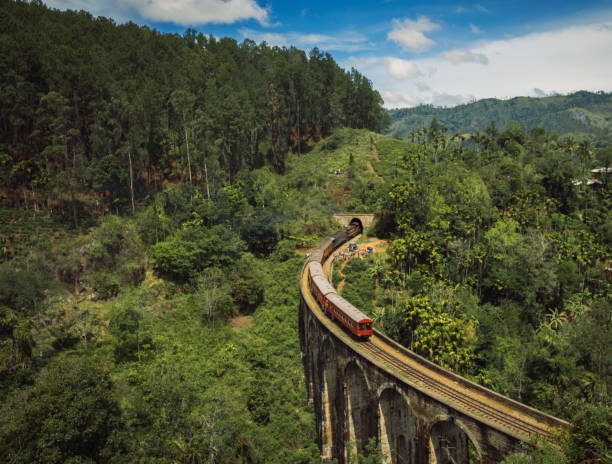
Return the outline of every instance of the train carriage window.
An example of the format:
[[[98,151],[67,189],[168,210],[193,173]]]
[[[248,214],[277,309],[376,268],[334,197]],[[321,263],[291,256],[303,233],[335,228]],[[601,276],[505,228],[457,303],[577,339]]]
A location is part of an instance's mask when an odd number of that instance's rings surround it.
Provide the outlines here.
[[[360,323],[359,325],[359,329],[360,331],[364,330],[364,325],[366,324]]]

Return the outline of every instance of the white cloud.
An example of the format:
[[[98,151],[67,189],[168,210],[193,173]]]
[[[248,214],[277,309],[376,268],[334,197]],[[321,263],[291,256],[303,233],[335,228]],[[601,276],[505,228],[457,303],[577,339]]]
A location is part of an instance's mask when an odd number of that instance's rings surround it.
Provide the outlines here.
[[[265,42],[269,45],[283,47],[288,47],[290,44],[290,38],[283,34],[278,33],[264,32],[257,31],[245,28],[243,28],[239,31],[243,38],[247,38],[259,43],[260,42]]]
[[[255,30],[247,28],[241,28],[239,32],[243,38],[248,38],[258,42],[264,41],[270,45],[274,45],[284,47],[295,46],[299,48],[310,48],[317,47],[324,50],[330,50],[352,52],[366,50],[372,48],[372,45],[368,42],[367,37],[359,33],[352,31],[346,31],[335,36],[322,34],[305,34],[296,32],[280,33],[273,33]]]
[[[470,29],[472,33],[477,34],[481,34],[482,32],[482,30],[477,26],[471,23],[470,24]]]
[[[383,91],[381,95],[384,101],[384,106],[387,108],[398,108],[418,106],[420,103],[420,99],[417,97],[400,91],[396,92],[388,91]]]
[[[134,11],[145,19],[182,25],[197,25],[209,23],[231,23],[253,19],[263,24],[268,24],[269,14],[267,9],[260,7],[256,0],[111,0],[107,1],[91,0],[47,0],[46,4],[51,7],[62,9],[86,10],[95,15],[104,15],[119,21],[124,21],[131,17],[130,12]]]
[[[449,51],[443,53],[443,58],[448,61],[454,64],[465,63],[477,63],[485,65],[489,63],[487,56],[481,53],[474,53],[470,51],[457,49]]]
[[[465,8],[463,7],[457,7],[455,11],[456,11],[457,14],[461,14],[461,13],[465,12]]]
[[[397,58],[390,57],[386,59],[387,70],[390,75],[399,80],[403,80],[412,79],[421,75],[421,73],[413,62]]]
[[[487,13],[488,11],[488,9],[482,5],[480,4],[476,4],[475,7],[478,10],[484,13]]]
[[[388,33],[387,38],[401,45],[403,49],[419,52],[425,51],[432,47],[435,43],[432,39],[428,38],[424,33],[434,31],[440,29],[440,25],[432,22],[427,17],[419,17],[416,22],[407,18],[402,21],[398,19],[392,19],[393,29]]]
[[[466,103],[473,100],[474,96],[456,95],[450,94],[442,92],[443,93],[433,92],[431,99],[431,103],[435,106],[447,107],[451,107]]]
[[[524,95],[539,96],[556,92],[565,94],[579,90],[612,91],[612,61],[609,54],[612,49],[612,19],[597,24],[574,26],[493,41],[480,41],[468,50],[451,50],[431,57],[410,60],[422,74],[419,79],[399,80],[390,73],[387,64],[391,57],[351,58],[341,63],[345,67],[355,66],[361,72],[370,78],[385,100],[385,107],[412,106],[419,104],[435,104],[448,106],[477,99],[494,97],[503,98]],[[483,57],[489,61],[486,66],[475,66],[483,61]]]
[[[183,25],[196,25],[210,23],[232,23],[252,19],[264,24],[268,24],[268,13],[267,9],[260,7],[255,0],[126,0],[116,0],[119,6],[128,9],[134,9],[144,18],[156,21],[170,22]]]
[[[544,97],[548,94],[543,90],[542,89],[535,87],[537,88],[533,88],[533,94],[538,97]]]

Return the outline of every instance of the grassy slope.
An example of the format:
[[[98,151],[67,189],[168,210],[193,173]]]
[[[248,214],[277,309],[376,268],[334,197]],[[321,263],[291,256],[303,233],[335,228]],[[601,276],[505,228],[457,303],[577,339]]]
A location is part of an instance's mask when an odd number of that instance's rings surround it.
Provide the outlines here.
[[[290,187],[299,189],[305,202],[305,210],[323,208],[329,214],[336,212],[365,212],[371,205],[371,199],[360,196],[361,189],[379,186],[384,181],[368,167],[378,161],[374,144],[384,136],[365,130],[339,129],[334,135],[317,143],[310,152],[301,156],[293,155],[290,161],[286,178]],[[353,155],[352,176],[350,158]],[[341,170],[341,174],[333,173]]]

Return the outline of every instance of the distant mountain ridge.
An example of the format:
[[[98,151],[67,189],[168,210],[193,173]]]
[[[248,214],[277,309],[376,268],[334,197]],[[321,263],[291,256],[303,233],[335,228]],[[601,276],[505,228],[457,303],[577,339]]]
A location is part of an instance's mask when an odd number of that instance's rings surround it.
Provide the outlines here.
[[[562,136],[571,134],[578,137],[598,137],[612,142],[612,93],[580,91],[572,94],[538,98],[530,97],[516,97],[508,100],[486,99],[450,108],[442,108],[425,105],[412,108],[390,110],[391,123],[386,133],[396,134],[405,139],[410,139],[411,133],[429,124],[434,116],[444,126],[448,127],[449,133],[467,133],[484,132],[493,120],[498,129],[504,129],[509,121],[516,120],[528,131],[535,127],[541,127]]]

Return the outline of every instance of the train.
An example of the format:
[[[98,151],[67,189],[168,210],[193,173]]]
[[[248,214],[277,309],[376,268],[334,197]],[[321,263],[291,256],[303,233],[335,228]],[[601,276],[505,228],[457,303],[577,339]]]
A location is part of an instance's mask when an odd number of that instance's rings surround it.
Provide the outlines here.
[[[373,334],[373,321],[354,306],[337,294],[334,288],[324,276],[322,265],[333,251],[347,241],[359,234],[363,230],[360,222],[354,220],[345,228],[338,231],[323,241],[310,255],[308,261],[308,281],[311,292],[318,304],[326,315],[337,322],[359,339],[366,339]]]

